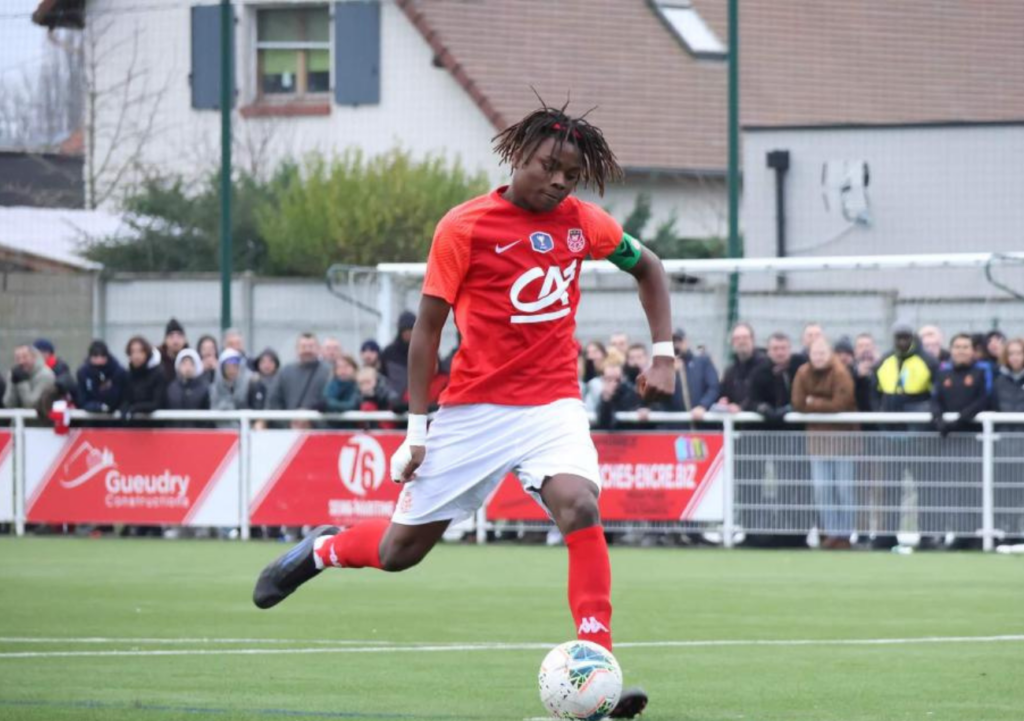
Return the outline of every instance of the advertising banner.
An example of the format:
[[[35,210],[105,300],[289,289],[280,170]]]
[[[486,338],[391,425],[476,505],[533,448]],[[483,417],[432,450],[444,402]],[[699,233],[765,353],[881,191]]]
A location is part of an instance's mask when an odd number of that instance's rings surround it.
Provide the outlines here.
[[[598,451],[602,484],[600,507],[603,521],[646,521],[650,522],[721,521],[723,517],[722,465],[724,460],[722,435],[711,433],[594,433],[593,438]],[[546,513],[525,493],[514,476],[505,479],[487,505],[488,520],[547,521]]]
[[[35,523],[110,523],[192,525],[238,525],[240,480],[237,458],[238,434],[232,431],[159,429],[79,429],[61,437],[46,429],[26,429],[26,467],[27,521]]]

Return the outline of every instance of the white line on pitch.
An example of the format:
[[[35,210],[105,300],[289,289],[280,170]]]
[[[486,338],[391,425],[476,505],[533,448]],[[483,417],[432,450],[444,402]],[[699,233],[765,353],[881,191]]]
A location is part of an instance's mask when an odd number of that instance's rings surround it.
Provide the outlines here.
[[[395,645],[396,642],[368,640],[281,639],[259,638],[153,638],[131,637],[0,637],[0,643],[49,644],[69,643],[74,644],[100,644],[113,645],[117,644],[174,645],[205,644],[258,644],[294,645],[304,644],[317,645],[386,646]]]
[[[327,654],[422,653],[548,650],[552,643],[477,643],[470,644],[397,645],[387,646],[322,646],[302,648],[190,649],[5,652],[0,652],[1,659],[72,657],[197,656]],[[761,646],[789,647],[808,646],[853,646],[1024,642],[1024,635],[1001,635],[997,636],[966,636],[860,639],[732,640],[708,640],[641,642],[618,643],[617,648],[683,648]]]

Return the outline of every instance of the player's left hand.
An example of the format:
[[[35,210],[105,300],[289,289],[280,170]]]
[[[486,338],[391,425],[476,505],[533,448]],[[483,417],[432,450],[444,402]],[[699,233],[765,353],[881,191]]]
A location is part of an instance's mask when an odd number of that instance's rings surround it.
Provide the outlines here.
[[[637,389],[643,400],[652,400],[673,395],[675,391],[676,375],[674,364],[674,359],[657,355],[650,367],[639,375],[637,382]]]

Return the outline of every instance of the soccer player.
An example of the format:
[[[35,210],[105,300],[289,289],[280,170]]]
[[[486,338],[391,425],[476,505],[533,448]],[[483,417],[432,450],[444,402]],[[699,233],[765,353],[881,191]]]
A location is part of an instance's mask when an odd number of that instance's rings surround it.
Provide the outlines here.
[[[404,485],[391,521],[368,521],[343,530],[325,525],[264,569],[255,587],[254,602],[261,608],[273,607],[327,567],[379,569],[395,573],[415,566],[428,554],[451,523],[470,517],[510,471],[516,473],[525,491],[545,508],[565,538],[569,557],[568,600],[579,637],[611,649],[611,565],[597,504],[601,484],[598,462],[577,380],[578,345],[574,336],[581,264],[584,257],[605,258],[635,277],[654,343],[652,365],[638,377],[638,390],[647,398],[673,395],[675,378],[668,282],[660,260],[599,207],[572,196],[578,184],[603,190],[622,171],[600,130],[582,118],[569,117],[562,109],[542,107],[495,137],[497,154],[514,169],[510,184],[454,208],[438,224],[429,256],[420,305],[409,348],[410,411],[407,438],[391,459],[391,478]],[[443,328],[452,308],[462,339],[438,413],[427,431],[428,393]],[[640,688],[626,689],[611,718],[632,718],[646,708],[647,696]]]

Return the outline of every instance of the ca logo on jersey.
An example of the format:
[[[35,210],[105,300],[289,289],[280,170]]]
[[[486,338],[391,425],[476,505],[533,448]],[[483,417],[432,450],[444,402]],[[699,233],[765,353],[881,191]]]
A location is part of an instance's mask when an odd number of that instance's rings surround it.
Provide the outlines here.
[[[512,324],[539,323],[558,319],[569,315],[572,310],[569,301],[569,288],[576,275],[578,261],[573,261],[564,272],[559,266],[551,266],[546,270],[536,267],[526,271],[514,282],[510,291],[510,297],[513,307],[522,314],[510,316],[510,320]],[[549,310],[555,306],[561,306],[554,310]]]

